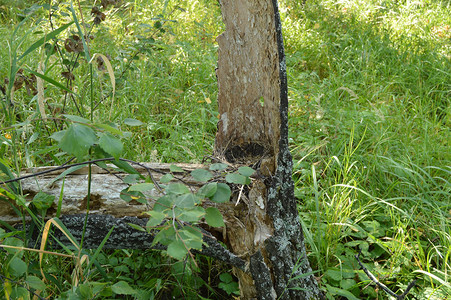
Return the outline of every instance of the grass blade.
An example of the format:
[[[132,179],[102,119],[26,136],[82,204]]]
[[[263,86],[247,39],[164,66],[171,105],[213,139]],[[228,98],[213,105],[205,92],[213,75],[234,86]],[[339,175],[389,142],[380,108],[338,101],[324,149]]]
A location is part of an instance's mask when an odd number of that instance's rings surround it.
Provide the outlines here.
[[[44,44],[45,42],[54,38],[60,33],[66,29],[75,22],[73,22],[73,21],[56,29],[43,37],[31,45],[18,59],[19,62],[22,59],[27,55]]]
[[[89,61],[91,60],[88,47],[82,30],[75,12],[72,2],[71,3],[70,10],[72,14],[74,21],[79,33],[79,35],[82,41],[86,60]]]
[[[60,83],[45,75],[37,72],[30,69],[27,69],[25,70],[35,75],[36,76],[41,78],[51,84],[69,93],[76,95],[75,93]]]
[[[104,55],[99,53],[95,53],[91,59],[89,63],[93,63],[92,62],[97,56],[101,57],[101,58],[105,64],[107,71],[109,75],[113,90],[112,91],[111,109],[109,115],[109,119],[111,119],[111,113],[113,110],[114,99],[115,93],[115,88],[116,84],[114,72],[111,64],[108,58]]]

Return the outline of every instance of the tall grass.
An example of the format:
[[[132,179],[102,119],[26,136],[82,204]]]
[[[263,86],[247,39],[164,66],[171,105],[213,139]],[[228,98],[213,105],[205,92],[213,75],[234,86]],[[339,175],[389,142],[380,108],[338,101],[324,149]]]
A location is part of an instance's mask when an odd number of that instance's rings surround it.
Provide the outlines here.
[[[300,212],[308,231],[306,235],[311,247],[313,260],[322,271],[322,281],[328,292],[338,294],[336,287],[353,292],[356,297],[384,299],[385,295],[369,287],[356,290],[351,284],[358,284],[342,270],[355,266],[353,255],[360,249],[368,266],[395,290],[405,288],[415,275],[422,278],[412,293],[421,298],[449,295],[449,287],[438,280],[449,280],[450,264],[449,251],[451,243],[450,236],[450,115],[451,83],[449,42],[451,17],[449,2],[433,1],[308,1],[303,8],[287,0],[284,19],[291,102],[291,134],[295,164],[296,193],[300,198]],[[359,147],[349,153],[351,139],[360,141]],[[357,272],[363,283],[369,279]],[[335,274],[338,266],[341,276]]]
[[[449,142],[451,138],[451,43],[451,5],[449,1],[373,0],[307,0],[303,6],[302,1],[280,0],[287,59],[290,109],[290,142],[295,164],[294,176],[301,218],[313,268],[317,269],[321,287],[331,299],[388,299],[387,295],[376,288],[360,268],[354,256],[361,251],[361,260],[369,270],[399,295],[415,277],[420,278],[411,293],[421,300],[450,297],[451,247],[451,154]],[[47,112],[54,120],[45,124],[40,122],[36,97],[24,90],[16,91],[14,99],[14,124],[7,124],[4,114],[0,115],[1,139],[0,153],[5,161],[13,161],[13,155],[17,155],[18,168],[62,163],[66,157],[60,155],[48,137],[62,126],[60,113],[92,115],[96,120],[116,122],[130,117],[142,121],[144,126],[120,128],[133,134],[126,144],[125,156],[141,161],[200,161],[204,155],[211,153],[217,123],[215,70],[217,50],[215,38],[224,29],[217,1],[166,1],[134,0],[106,10],[106,20],[92,31],[91,51],[109,56],[117,78],[114,109],[110,112],[112,87],[107,75],[92,72],[82,62],[74,71],[77,97],[65,100],[60,89],[47,85]],[[208,270],[199,270],[192,266],[172,265],[161,255],[124,250],[99,253],[100,265],[92,269],[91,278],[103,287],[112,276],[143,287],[143,297],[168,295],[193,297],[197,294],[186,286],[203,288],[212,299],[221,295],[210,286],[218,283],[220,270],[207,261]],[[6,45],[25,8],[33,4],[23,0],[20,6],[0,6],[0,43]],[[60,294],[69,290],[71,262],[60,258],[47,257],[49,264],[47,271],[57,279],[51,283]],[[53,27],[46,19],[48,15],[41,9],[31,16],[27,25],[40,23],[33,34],[17,33],[14,39],[23,40],[18,56]],[[11,61],[8,47],[0,47],[0,85],[8,75]],[[46,76],[61,82],[61,61],[50,58]],[[24,65],[34,70],[46,50],[41,48],[24,58]],[[54,19],[54,26],[59,27],[73,18],[62,16]],[[81,1],[87,20],[92,3]],[[51,266],[56,263],[64,267],[58,270]],[[68,36],[61,35],[60,44]],[[98,104],[91,106],[90,98]]]

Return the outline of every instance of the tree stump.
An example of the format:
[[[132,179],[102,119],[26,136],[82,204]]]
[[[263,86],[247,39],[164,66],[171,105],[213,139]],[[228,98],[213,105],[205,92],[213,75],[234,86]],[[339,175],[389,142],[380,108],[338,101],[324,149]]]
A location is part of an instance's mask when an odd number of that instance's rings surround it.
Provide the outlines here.
[[[288,148],[288,104],[286,68],[280,18],[276,0],[247,0],[239,1],[219,0],[226,29],[217,39],[219,46],[217,75],[218,83],[218,98],[220,118],[215,143],[215,154],[232,163],[248,165],[257,170],[257,177],[246,197],[234,210],[234,216],[227,216],[227,240],[233,253],[246,259],[250,264],[250,274],[238,271],[243,299],[249,299],[256,296],[260,299],[316,299],[322,297],[313,276],[298,276],[311,272],[305,250],[302,230],[294,196],[294,184],[292,178],[292,158]],[[304,290],[291,289],[296,287]]]

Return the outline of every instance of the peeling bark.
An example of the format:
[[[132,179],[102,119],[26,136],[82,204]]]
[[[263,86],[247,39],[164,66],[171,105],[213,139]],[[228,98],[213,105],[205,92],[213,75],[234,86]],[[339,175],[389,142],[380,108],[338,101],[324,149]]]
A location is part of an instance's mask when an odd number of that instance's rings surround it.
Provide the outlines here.
[[[56,197],[54,203],[47,212],[46,216],[50,218],[56,215],[60,194],[63,194],[61,209],[61,215],[82,214],[86,213],[87,205],[88,177],[88,167],[84,167],[66,176],[64,180],[54,180],[65,170],[59,170],[37,177],[31,177],[21,181],[22,188],[26,200],[31,200],[40,190]],[[110,215],[118,218],[126,216],[135,216],[143,218],[143,213],[153,206],[154,199],[159,195],[158,191],[155,189],[145,195],[149,198],[148,204],[144,204],[134,201],[127,203],[120,198],[120,192],[125,188],[129,186],[121,180],[128,174],[116,171],[108,172],[94,165],[92,168],[92,174],[90,204],[90,214]],[[17,215],[12,207],[7,202],[0,201],[0,220],[12,224],[21,222],[22,218]],[[170,164],[146,163],[142,163],[142,165],[154,171],[153,174],[155,180],[159,181],[162,175],[170,172]],[[43,171],[50,170],[54,167],[41,167],[28,169],[20,176],[26,176],[35,174]],[[175,164],[185,170],[187,174],[192,170],[204,167],[199,164]],[[136,170],[146,176],[146,169],[137,166]],[[189,177],[184,179],[191,184],[197,184]]]
[[[311,271],[306,255],[304,241],[294,196],[294,184],[292,178],[292,158],[288,148],[288,105],[286,69],[280,18],[276,0],[244,0],[240,1],[220,0],[221,8],[226,30],[217,40],[219,45],[217,74],[219,91],[218,96],[220,118],[215,143],[215,152],[231,162],[246,164],[254,167],[262,177],[262,181],[256,181],[248,195],[245,212],[235,216],[237,220],[228,229],[228,242],[233,252],[250,261],[250,268],[253,279],[252,285],[247,275],[237,272],[243,299],[250,299],[256,296],[260,299],[318,299],[322,297],[313,275],[299,276]],[[252,193],[259,186],[258,191]]]

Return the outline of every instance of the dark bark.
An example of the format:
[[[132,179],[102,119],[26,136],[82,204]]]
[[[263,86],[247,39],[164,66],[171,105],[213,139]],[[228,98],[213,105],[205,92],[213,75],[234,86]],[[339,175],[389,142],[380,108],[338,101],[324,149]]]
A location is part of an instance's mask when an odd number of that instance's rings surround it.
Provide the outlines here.
[[[114,228],[110,236],[103,246],[104,249],[155,249],[162,250],[166,247],[160,244],[152,245],[154,237],[152,233],[143,232],[132,228],[129,224],[134,224],[142,227],[146,227],[147,219],[132,217],[126,217],[118,218],[108,215],[88,215],[84,241],[82,247],[86,249],[97,249],[107,235],[111,228]],[[222,246],[210,233],[203,229],[199,228],[203,233],[203,240],[206,245],[204,245],[202,251],[198,251],[198,253],[217,259],[245,271],[246,267],[246,262],[235,255]],[[62,222],[79,243],[81,241],[86,215],[64,215],[59,218]],[[54,227],[53,237],[65,245],[72,245],[63,233]],[[36,231],[28,240],[29,247],[34,247],[42,242],[39,235]],[[60,248],[58,243],[54,242],[50,247]]]
[[[280,299],[313,299],[322,297],[313,274],[303,277],[298,275],[306,274],[312,271],[307,258],[306,253],[302,228],[299,220],[299,216],[294,195],[294,183],[292,177],[292,157],[289,150],[288,139],[288,92],[286,66],[282,33],[282,26],[278,9],[277,0],[272,0],[273,4],[277,36],[277,43],[279,55],[280,87],[280,130],[279,151],[277,161],[278,167],[268,194],[268,213],[273,220],[276,234],[266,241],[266,248],[274,269],[275,279],[275,288]],[[302,287],[305,291],[287,289],[287,287]],[[301,277],[296,280],[291,280],[297,276]]]
[[[250,271],[253,276],[254,283],[257,288],[256,290],[258,299],[264,300],[268,299],[276,299],[277,295],[274,289],[270,270],[266,264],[265,265],[264,259],[260,251],[258,251],[250,257]]]

